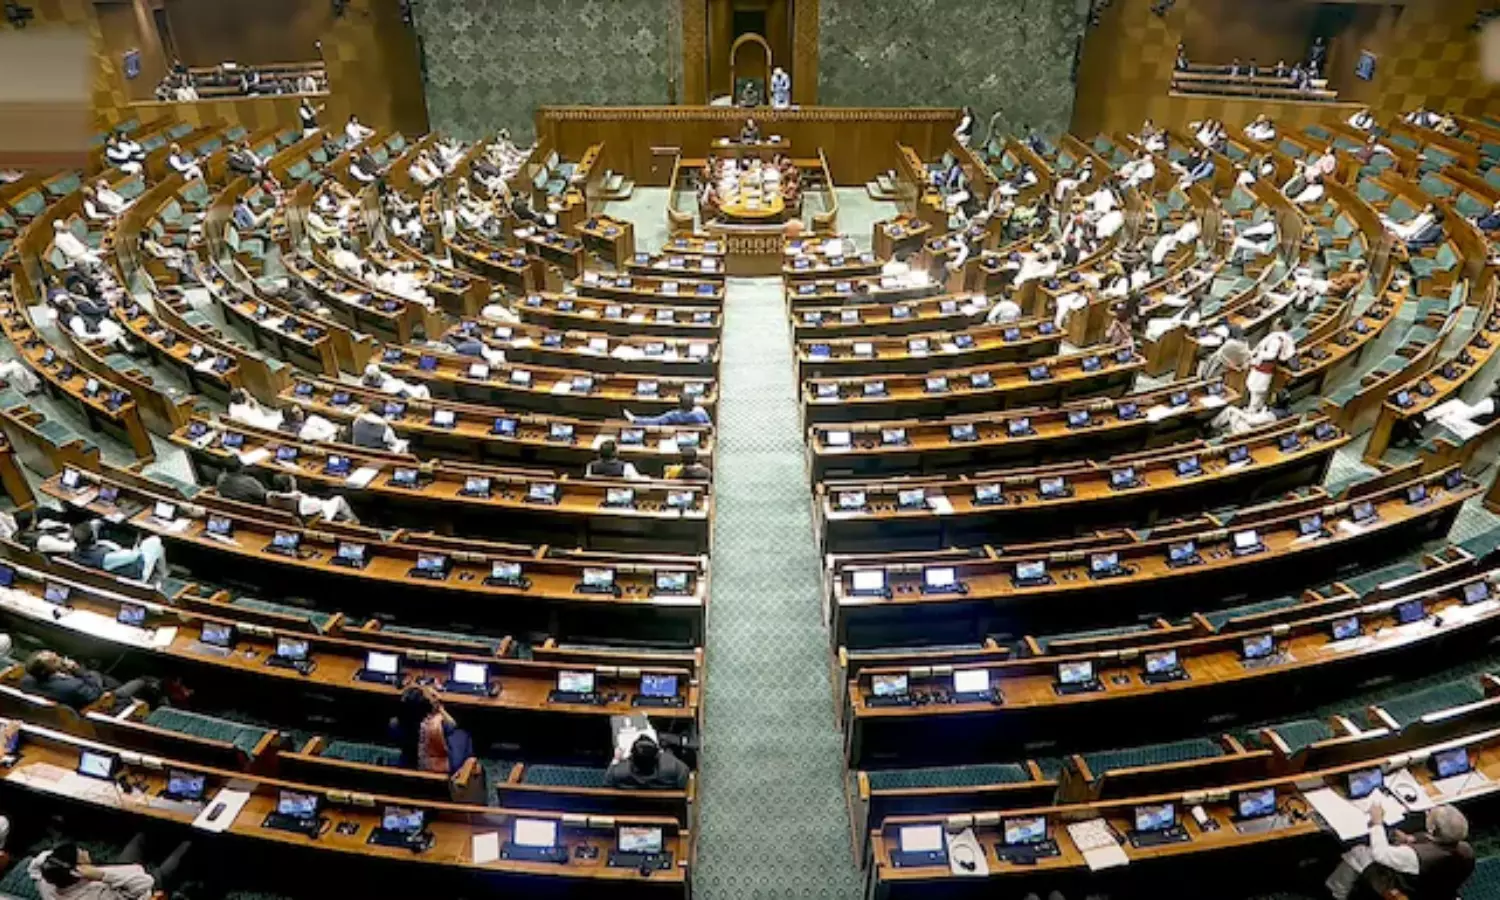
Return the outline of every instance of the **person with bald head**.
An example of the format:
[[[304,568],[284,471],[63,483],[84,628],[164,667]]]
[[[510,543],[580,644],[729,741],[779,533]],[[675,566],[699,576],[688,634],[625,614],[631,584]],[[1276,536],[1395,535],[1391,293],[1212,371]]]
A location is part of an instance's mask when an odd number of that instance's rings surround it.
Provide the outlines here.
[[[1357,846],[1349,851],[1327,884],[1336,900],[1377,900],[1399,893],[1409,900],[1454,900],[1476,866],[1474,852],[1466,840],[1469,828],[1466,817],[1451,805],[1436,805],[1425,813],[1425,830],[1411,835],[1394,829],[1387,835],[1383,803],[1375,802],[1369,808],[1369,846]]]

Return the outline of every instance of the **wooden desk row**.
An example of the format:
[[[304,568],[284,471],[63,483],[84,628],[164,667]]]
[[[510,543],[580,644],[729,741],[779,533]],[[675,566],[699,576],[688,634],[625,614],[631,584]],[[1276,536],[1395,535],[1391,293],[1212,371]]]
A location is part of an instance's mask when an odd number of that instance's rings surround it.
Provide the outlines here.
[[[961,475],[819,482],[815,517],[826,553],[930,549],[1038,539],[1121,525],[1150,526],[1161,520],[1226,504],[1253,502],[1295,488],[1322,482],[1334,452],[1352,440],[1323,417],[1304,421],[1284,421],[1249,434],[1212,443],[1196,441],[1113,458]]]
[[[1208,516],[1145,533],[1107,534],[1060,543],[926,554],[832,555],[826,561],[827,608],[834,646],[857,647],[975,641],[991,633],[1055,623],[1074,628],[1119,623],[1147,610],[1162,615],[1207,591],[1222,590],[1226,603],[1240,596],[1265,596],[1283,586],[1304,586],[1317,573],[1332,574],[1337,567],[1446,533],[1463,502],[1481,491],[1455,467],[1421,476],[1411,467],[1356,485],[1336,499],[1319,492],[1237,511],[1227,518]]]
[[[984,760],[987,754],[1016,751],[1020,742],[1063,738],[1086,731],[1117,743],[1179,735],[1201,716],[1226,708],[1247,719],[1285,716],[1336,691],[1334,687],[1379,671],[1393,672],[1431,660],[1433,653],[1483,645],[1500,627],[1500,599],[1488,573],[1456,583],[1360,605],[1325,611],[1314,606],[1300,616],[1260,628],[1214,634],[1163,634],[1156,640],[1120,641],[1114,649],[1051,654],[992,662],[916,668],[866,668],[849,688],[847,751],[851,764],[959,762]],[[940,736],[962,726],[967,740],[957,746]],[[1334,622],[1351,631],[1346,638],[1331,635]],[[1088,746],[1100,739],[1084,737],[1071,746]],[[875,698],[876,686],[890,697]],[[1465,600],[1468,585],[1475,599]]]
[[[1333,804],[1348,805],[1352,783],[1375,778],[1373,769],[1386,781],[1409,776],[1415,781],[1416,797],[1409,805],[1417,815],[1430,805],[1478,803],[1494,795],[1500,772],[1500,730],[1493,729],[1416,747],[1406,752],[1295,775],[1228,783],[1201,791],[1167,791],[1097,802],[965,813],[949,817],[926,815],[888,817],[870,836],[872,869],[866,900],[899,900],[932,896],[933,891],[964,900],[1062,883],[1136,893],[1161,888],[1162,878],[1191,893],[1211,893],[1230,880],[1242,885],[1271,887],[1266,874],[1284,875],[1286,859],[1301,853],[1332,857],[1325,828],[1311,814],[1310,793],[1330,793]],[[953,875],[946,857],[938,864],[894,866],[893,851],[898,849],[903,827],[935,825],[934,838],[972,828],[986,866],[983,878]],[[1126,867],[1094,873],[1067,826],[1095,821],[1104,829],[1106,845],[1124,851]],[[1038,829],[1055,844],[1056,855],[1031,855],[1035,862],[1021,863],[1000,855],[1008,829],[1014,835],[1029,829]],[[1169,820],[1180,829],[1181,839],[1138,845],[1127,839],[1140,821]],[[1267,793],[1272,815],[1264,828],[1241,827],[1240,803],[1245,794]],[[1438,783],[1432,759],[1442,751],[1456,751],[1478,775]],[[1207,825],[1199,825],[1190,811],[1201,806]],[[908,838],[916,840],[929,836],[910,831]],[[1367,802],[1350,811],[1357,816]]]
[[[1080,400],[1062,407],[1016,410],[1005,416],[977,414],[936,421],[913,419],[809,426],[807,443],[813,480],[963,469],[1029,460],[1053,460],[1093,456],[1110,446],[1115,452],[1173,443],[1185,434],[1195,434],[1225,406],[1237,403],[1240,394],[1218,382],[1191,381],[1111,399]],[[885,431],[905,432],[891,435],[899,440],[886,441]]]
[[[626,266],[629,259],[637,255],[633,222],[604,215],[594,215],[574,227],[574,231],[581,237],[587,250],[595,254],[618,269]]]
[[[412,809],[410,798],[366,794],[188,764],[178,760],[135,753],[40,726],[24,725],[18,759],[0,785],[10,802],[41,815],[61,800],[95,818],[113,818],[126,829],[164,828],[192,836],[200,851],[221,853],[225,864],[268,866],[304,865],[302,877],[308,885],[379,892],[403,883],[409,889],[545,891],[562,890],[579,897],[613,897],[623,889],[634,896],[688,900],[692,836],[673,819],[662,817],[593,817],[541,811],[430,802],[415,805],[426,814],[427,849],[417,852],[406,846],[385,847],[369,842],[370,834],[381,825],[386,806]],[[228,787],[249,791],[250,798],[217,835],[191,826],[207,804],[175,804],[158,800],[171,769],[203,774],[210,801]],[[644,875],[635,867],[610,866],[610,855],[621,847],[618,829],[623,826],[660,829],[666,867]],[[313,798],[319,827],[314,836],[266,827],[266,817],[277,810],[282,790]],[[531,862],[514,857],[509,850],[518,830],[551,832],[566,862]],[[128,792],[113,783],[75,774],[85,749],[115,757],[133,787]],[[492,841],[500,844],[494,859],[482,847]]]
[[[668,253],[649,254],[645,253],[636,253],[625,262],[622,268],[634,278],[643,277],[666,279],[677,279],[690,278],[698,280],[715,280],[724,278],[723,262],[720,257],[702,255],[696,256]]]
[[[879,336],[799,340],[795,349],[799,380],[888,373],[909,373],[926,372],[934,368],[959,368],[1056,355],[1059,351],[1063,338],[1050,320],[1025,320],[1002,324],[977,324],[961,329],[917,332],[905,337]]]
[[[956,330],[978,323],[991,304],[983,294],[962,295],[943,295],[905,302],[814,306],[799,306],[791,316],[794,335],[797,340],[844,339],[859,337],[884,337],[943,329]]]
[[[295,596],[325,590],[328,596],[345,596],[345,608],[379,609],[383,603],[402,612],[402,620],[468,620],[523,631],[528,628],[569,638],[646,639],[679,646],[699,646],[709,570],[703,557],[625,556],[551,550],[401,532],[388,537],[374,530],[324,522],[310,529],[272,511],[205,496],[210,512],[202,519],[188,517],[191,510],[180,497],[101,474],[79,472],[77,491],[63,485],[67,471],[47,481],[43,490],[60,501],[115,520],[121,527],[160,537],[191,571],[213,571],[228,564],[237,577],[269,590],[283,588]],[[164,503],[172,518],[159,517],[157,503]],[[110,487],[117,498],[100,497],[100,487]],[[216,519],[216,529],[229,533],[209,533],[209,519]]]
[[[481,275],[515,293],[531,293],[547,287],[546,264],[538,258],[530,258],[517,250],[497,247],[460,232],[447,239],[446,243],[456,263]]]
[[[797,311],[807,306],[839,304],[891,303],[898,301],[918,300],[943,294],[946,286],[944,282],[920,279],[915,283],[902,283],[905,279],[873,275],[831,279],[825,278],[794,279],[788,282],[786,292],[788,306]]]
[[[303,375],[279,398],[282,403],[297,405],[340,424],[350,423],[360,413],[367,410],[381,413],[398,436],[411,441],[412,451],[427,455],[563,466],[579,470],[597,456],[597,449],[604,440],[616,440],[621,457],[633,463],[643,474],[658,475],[681,459],[681,446],[695,446],[704,464],[711,464],[714,448],[712,430],[706,427],[640,426],[624,421],[601,422],[518,412],[448,401],[405,401],[375,390]]]
[[[698,339],[650,336],[617,336],[597,331],[555,330],[527,323],[498,323],[471,319],[460,322],[449,333],[478,338],[491,347],[505,353],[507,361],[556,368],[584,369],[595,372],[614,372],[683,377],[715,378],[721,354],[718,341],[708,336]]]
[[[346,276],[305,257],[285,258],[289,273],[300,280],[313,295],[331,309],[336,317],[359,330],[368,332],[385,342],[403,344],[412,342],[415,326],[429,324],[429,310],[419,304],[397,296],[382,293],[370,285],[354,281]],[[427,333],[438,333],[439,327],[432,327]],[[430,324],[439,325],[439,320],[432,320]]]
[[[720,307],[724,300],[724,285],[722,280],[696,279],[651,275],[636,276],[628,274],[610,275],[590,271],[573,280],[572,285],[578,295],[622,302],[664,303],[694,307]]]
[[[937,365],[920,374],[873,375],[839,378],[804,378],[802,398],[804,421],[816,424],[870,420],[874,418],[922,418],[1061,404],[1081,397],[1120,396],[1130,391],[1145,360],[1131,350],[1100,347],[1070,354],[964,369],[951,369]]]
[[[680,305],[614,301],[577,295],[548,292],[527,294],[515,303],[515,309],[525,322],[556,329],[576,329],[628,336],[659,336],[683,339],[717,338],[722,325],[722,313],[718,310]]]
[[[387,345],[379,358],[384,369],[405,381],[428,386],[434,396],[472,403],[502,405],[512,408],[586,417],[620,417],[626,408],[649,415],[677,408],[680,394],[692,396],[697,404],[712,410],[716,404],[716,389],[714,381],[676,379],[627,373],[598,373],[585,369],[560,369],[523,366],[508,362],[493,367],[484,360],[431,348],[423,349]]]
[[[363,521],[378,521],[389,527],[424,528],[447,534],[480,534],[529,542],[617,551],[646,550],[691,554],[708,553],[712,504],[707,483],[576,479],[548,470],[498,468],[447,461],[424,462],[415,457],[371,451],[346,444],[315,444],[298,440],[294,435],[197,418],[170,437],[188,456],[200,483],[212,484],[231,456],[267,481],[275,474],[290,474],[317,496],[343,495]],[[544,503],[528,500],[533,484],[556,491],[555,502]]]

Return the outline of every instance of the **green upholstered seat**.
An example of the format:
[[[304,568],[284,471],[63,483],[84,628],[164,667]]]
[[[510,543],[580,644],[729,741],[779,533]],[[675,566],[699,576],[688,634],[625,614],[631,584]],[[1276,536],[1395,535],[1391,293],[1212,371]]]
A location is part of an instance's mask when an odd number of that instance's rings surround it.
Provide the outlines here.
[[[24,395],[14,388],[7,387],[0,391],[0,409],[8,410],[26,405],[27,401]]]
[[[558,787],[595,788],[604,786],[604,770],[597,767],[590,767],[551,765],[529,765],[524,768],[521,781],[526,784]]]
[[[1423,176],[1419,183],[1419,187],[1426,193],[1432,196],[1447,197],[1455,192],[1456,187],[1450,183],[1440,178],[1434,174],[1430,173]]]
[[[1215,631],[1221,629],[1223,625],[1232,619],[1274,611],[1294,606],[1299,602],[1296,598],[1284,597],[1211,611],[1203,614],[1204,617]]]
[[[146,475],[148,479],[171,488],[187,497],[195,496],[202,488],[195,483],[182,480],[166,474],[158,470],[153,470]]]
[[[0,897],[21,900],[42,900],[41,894],[29,873],[29,869],[33,856],[28,855],[15,861],[0,879]]]
[[[332,614],[291,605],[283,604],[252,597],[235,597],[230,601],[230,605],[261,612],[298,617],[307,621],[320,631],[326,630],[333,617]]]
[[[1474,680],[1462,679],[1457,681],[1443,683],[1409,694],[1383,701],[1377,705],[1386,711],[1401,727],[1405,727],[1428,713],[1473,703],[1484,699],[1484,691]]]
[[[1464,884],[1462,894],[1464,900],[1500,900],[1500,856],[1489,856],[1476,861],[1475,868],[1468,881]],[[0,880],[0,889],[4,888],[5,882]]]
[[[247,725],[229,720],[171,708],[160,708],[152,712],[145,720],[146,724],[169,731],[201,738],[229,742],[248,754],[252,753],[267,733],[267,729],[257,726]]]
[[[1412,257],[1410,261],[1411,268],[1418,277],[1425,278],[1437,273],[1451,270],[1458,263],[1458,257],[1451,243],[1445,242],[1439,248],[1433,258]]]
[[[1400,561],[1373,570],[1345,578],[1339,579],[1352,590],[1362,596],[1384,583],[1404,578],[1422,571],[1422,567],[1417,563],[1409,561]]]
[[[1270,727],[1286,744],[1293,753],[1319,741],[1326,740],[1334,736],[1332,728],[1325,722],[1313,719],[1301,719],[1275,724]]]
[[[1223,749],[1214,741],[1204,738],[1174,742],[1100,751],[1082,754],[1082,758],[1095,777],[1112,770],[1177,763],[1200,759],[1216,758],[1224,755]]]
[[[387,624],[382,626],[382,631],[386,633],[431,638],[486,647],[491,651],[498,649],[501,643],[501,639],[480,635],[476,635],[446,630],[422,628],[409,626]]]
[[[1022,783],[1031,780],[1024,766],[1017,764],[976,764],[962,766],[875,770],[866,773],[872,790],[890,790],[958,787],[973,787],[996,784]]]
[[[1460,215],[1467,217],[1477,217],[1482,216],[1490,210],[1492,206],[1469,192],[1460,192],[1456,199],[1456,209]]]
[[[35,430],[54,445],[62,445],[73,439],[76,435],[72,430],[58,421],[48,419],[34,426]]]
[[[1075,640],[1083,640],[1137,633],[1151,630],[1150,625],[1138,624],[1077,631],[1040,637],[1036,639],[1042,650],[1046,651],[1053,642]]]
[[[43,193],[39,190],[32,190],[15,199],[10,205],[12,210],[18,215],[26,219],[33,218],[44,210],[47,204]]]
[[[61,197],[78,190],[81,185],[81,179],[78,173],[71,172],[44,183],[45,190],[54,197]]]
[[[1476,557],[1481,558],[1500,547],[1500,526],[1496,526],[1464,540],[1458,543],[1457,546]]]
[[[1389,197],[1389,193],[1381,186],[1370,180],[1366,179],[1359,182],[1357,188],[1358,195],[1368,203],[1377,203],[1382,202]]]
[[[400,761],[400,749],[381,745],[350,741],[330,740],[323,749],[321,756],[347,762],[379,766],[397,766]]]

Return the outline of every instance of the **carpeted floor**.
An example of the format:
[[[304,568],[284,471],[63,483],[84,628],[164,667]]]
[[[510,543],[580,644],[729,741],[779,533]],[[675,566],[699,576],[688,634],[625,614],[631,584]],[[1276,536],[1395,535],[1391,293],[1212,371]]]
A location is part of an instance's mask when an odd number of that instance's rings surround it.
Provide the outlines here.
[[[820,898],[851,900],[859,896],[859,878],[852,861],[841,781],[841,736],[834,726],[829,683],[827,633],[820,619],[818,560],[811,527],[811,498],[804,465],[791,346],[780,279],[730,280],[727,294],[716,461],[714,569],[708,621],[705,751],[702,757],[702,809],[695,897],[699,900],[730,900]]]

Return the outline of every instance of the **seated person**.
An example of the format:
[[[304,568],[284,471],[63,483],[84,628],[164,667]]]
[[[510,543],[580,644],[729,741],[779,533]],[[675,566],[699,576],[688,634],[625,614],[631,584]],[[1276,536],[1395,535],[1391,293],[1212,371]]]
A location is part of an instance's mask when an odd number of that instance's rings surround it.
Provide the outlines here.
[[[1378,802],[1371,805],[1368,813],[1370,825],[1368,845],[1358,844],[1348,851],[1326,884],[1335,900],[1376,900],[1399,893],[1409,900],[1450,900],[1458,895],[1474,870],[1474,851],[1466,841],[1469,829],[1466,816],[1450,805],[1434,806],[1425,813],[1425,831],[1411,836],[1396,830],[1387,835],[1384,805]]]
[[[215,489],[221,497],[239,502],[257,505],[266,504],[267,493],[263,484],[253,475],[246,471],[238,455],[230,454],[220,464],[221,470],[215,481]]]
[[[600,444],[597,457],[587,464],[584,475],[588,478],[620,478],[639,481],[642,477],[632,464],[618,457],[618,446],[615,440],[607,439]]]
[[[679,464],[666,467],[665,474],[668,479],[699,481],[707,481],[711,479],[711,470],[700,462],[697,448],[689,446],[679,448],[680,458]]]
[[[169,167],[175,172],[181,175],[186,182],[204,177],[202,168],[195,160],[191,153],[183,150],[179,144],[173,143],[170,147],[168,158]]]
[[[753,119],[747,119],[742,129],[740,137],[741,143],[748,144],[756,143],[760,141],[760,131],[758,126]]]
[[[94,187],[95,198],[101,209],[106,213],[112,216],[116,216],[120,214],[130,205],[128,201],[111,187],[107,181],[101,178],[96,183]]]
[[[1251,123],[1245,127],[1244,131],[1247,138],[1262,143],[1273,140],[1276,136],[1276,127],[1267,115],[1261,114]]]
[[[707,412],[695,402],[694,398],[685,392],[679,396],[677,408],[655,416],[639,417],[628,410],[624,410],[625,419],[636,424],[651,426],[666,425],[674,426],[691,425],[711,425],[711,419]]]
[[[1443,237],[1443,213],[1432,204],[1428,204],[1420,213],[1407,222],[1401,223],[1388,218],[1382,214],[1381,218],[1387,228],[1394,236],[1403,241],[1408,249],[1419,248],[1439,243]]]
[[[238,229],[245,232],[257,230],[267,223],[275,213],[275,208],[269,208],[260,213],[256,212],[245,197],[241,196],[235,201],[231,217],[234,224]]]
[[[688,767],[668,751],[660,747],[650,735],[642,734],[632,744],[628,758],[612,764],[606,771],[604,778],[607,786],[613,788],[678,790],[685,788],[689,773]]]
[[[452,775],[473,755],[472,740],[445,709],[441,699],[431,686],[407,687],[402,695],[397,715],[390,720],[389,728],[393,739],[401,750],[401,766],[422,771]]]
[[[1347,120],[1350,126],[1355,129],[1364,132],[1369,132],[1376,127],[1377,121],[1372,111],[1368,106],[1358,111]]]
[[[397,453],[407,453],[408,442],[397,437],[394,431],[383,417],[373,411],[367,410],[360,413],[351,424],[351,443],[361,448],[382,450]]]
[[[338,426],[326,418],[316,414],[308,414],[300,406],[290,405],[281,411],[281,422],[277,429],[281,432],[294,435],[300,440],[318,443],[336,440],[339,432]]]
[[[227,417],[233,422],[267,430],[276,430],[281,425],[281,414],[274,410],[269,410],[262,406],[242,388],[231,389],[228,399]]]
[[[71,534],[75,547],[68,557],[75,563],[137,581],[161,582],[168,572],[163,543],[157,535],[145,536],[134,548],[123,548],[114,542],[96,538],[96,523],[80,522],[73,526]]]
[[[1500,228],[1500,201],[1497,201],[1495,205],[1487,212],[1473,219],[1474,224],[1481,230],[1486,231],[1494,231]]]
[[[53,221],[54,235],[54,246],[69,264],[80,269],[96,269],[101,266],[101,258],[98,252],[91,249],[73,233],[65,219],[60,218]]]
[[[139,678],[123,683],[95,670],[86,668],[70,658],[49,650],[39,650],[29,658],[19,687],[24,691],[43,696],[79,711],[95,702],[107,692],[122,700],[130,700],[139,697],[155,706],[161,699],[160,684],[153,678]]]
[[[374,130],[361,124],[355,115],[351,114],[346,124],[345,135],[350,144],[357,144],[364,141],[374,134]]]
[[[143,865],[145,836],[138,833],[125,847],[113,864],[95,864],[88,851],[67,840],[32,859],[27,872],[43,900],[147,900],[175,884],[183,861],[192,844],[185,840],[152,872]]]
[[[288,473],[278,473],[272,476],[272,488],[266,495],[266,505],[272,508],[289,511],[304,519],[320,516],[327,521],[343,522],[360,524],[346,498],[336,495],[326,498],[318,498],[300,491],[295,477]]]
[[[426,385],[408,382],[385,373],[378,364],[372,362],[367,365],[361,379],[361,384],[399,397],[426,400],[430,399],[430,391]]]

